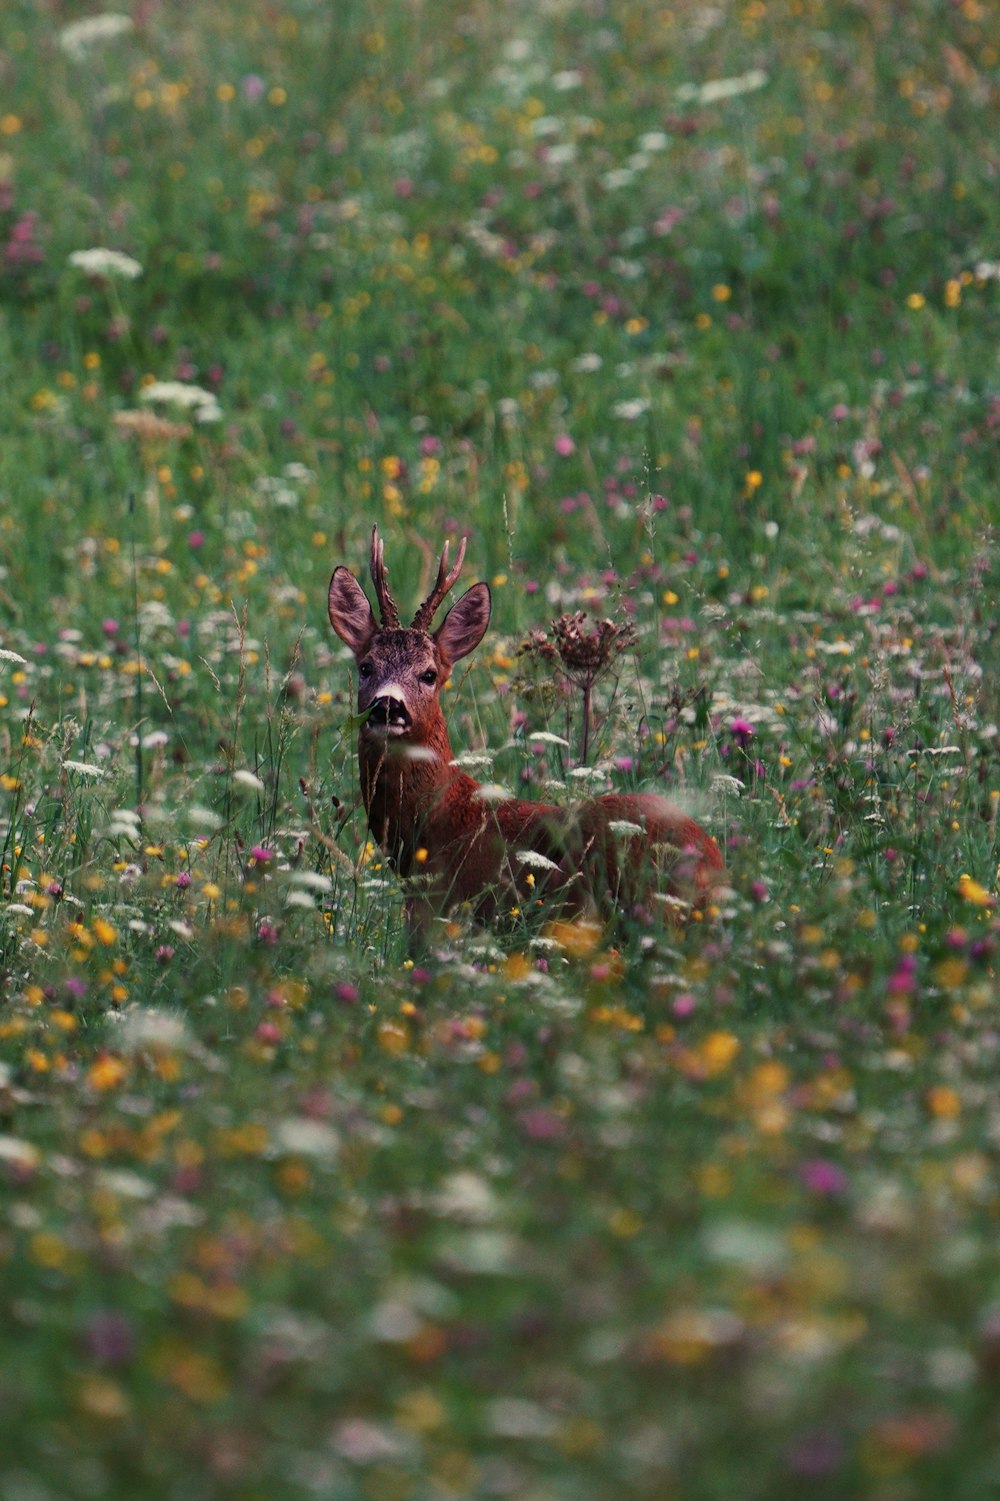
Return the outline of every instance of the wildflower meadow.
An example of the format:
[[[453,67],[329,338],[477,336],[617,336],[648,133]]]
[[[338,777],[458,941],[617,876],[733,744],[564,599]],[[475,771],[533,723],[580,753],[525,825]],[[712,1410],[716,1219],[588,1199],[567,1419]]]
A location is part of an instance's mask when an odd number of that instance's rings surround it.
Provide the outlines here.
[[[633,1501],[975,1501],[1000,1494],[1000,1029],[998,596],[1000,495],[1000,7],[995,0],[742,0],[663,5],[662,0],[124,0],[114,14],[75,0],[4,0],[0,45],[0,1453],[1,1501]],[[491,584],[492,629],[442,693],[455,755],[482,782],[560,803],[606,791],[663,791],[712,830],[730,882],[702,911],[627,914],[607,929],[526,899],[488,928],[457,911],[408,944],[402,888],[366,829],[357,780],[354,662],[326,621],[327,584],[337,563],[365,572],[376,521],[403,610],[425,595],[443,543],[469,536],[464,581]]]

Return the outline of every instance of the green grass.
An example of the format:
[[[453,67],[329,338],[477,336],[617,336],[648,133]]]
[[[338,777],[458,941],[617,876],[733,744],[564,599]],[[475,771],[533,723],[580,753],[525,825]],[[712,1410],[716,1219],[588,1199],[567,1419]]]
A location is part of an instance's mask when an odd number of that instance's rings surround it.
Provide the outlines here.
[[[798,1497],[978,1501],[1000,1485],[997,1050],[997,496],[1000,423],[1000,14],[994,0],[938,5],[551,6],[192,3],[139,8],[133,29],[70,56],[60,38],[82,9],[9,2],[0,47],[0,895],[0,1499],[283,1498],[767,1501]],[[492,634],[445,695],[455,750],[481,755],[481,777],[569,800],[582,729],[576,692],[549,682],[517,647],[565,610],[630,619],[638,641],[600,685],[589,757],[595,786],[662,788],[694,809],[725,845],[734,889],[712,921],[594,936],[514,919],[501,933],[444,925],[428,954],[408,960],[400,892],[358,814],[350,661],[326,623],[326,585],[335,563],[363,566],[377,520],[401,606],[418,597],[444,539],[469,532],[467,575],[493,585]],[[151,382],[178,380],[212,394],[216,420],[143,398]],[[103,245],[139,262],[140,276],[89,275],[68,257]]]

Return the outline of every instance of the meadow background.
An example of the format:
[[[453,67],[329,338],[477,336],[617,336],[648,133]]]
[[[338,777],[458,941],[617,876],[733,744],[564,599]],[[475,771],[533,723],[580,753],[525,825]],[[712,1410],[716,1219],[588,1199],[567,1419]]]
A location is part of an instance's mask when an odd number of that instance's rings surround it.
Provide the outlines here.
[[[75,3],[5,1],[0,46],[0,951],[0,1495],[4,1501],[153,1497],[716,1501],[781,1497],[980,1498],[1000,1492],[1000,1104],[997,1092],[997,492],[1000,420],[1000,13],[995,3],[485,1],[141,0],[109,22]],[[358,816],[350,664],[324,617],[333,564],[365,564],[372,521],[383,529],[396,597],[415,601],[444,537],[470,536],[466,577],[492,581],[494,630],[445,695],[454,744],[488,779],[560,799],[600,786],[665,788],[697,811],[725,846],[734,892],[701,922],[600,934],[517,912],[501,933],[444,925],[429,954],[407,957],[399,893]],[[577,689],[518,646],[575,609],[633,624],[636,640],[600,682],[586,766]]]

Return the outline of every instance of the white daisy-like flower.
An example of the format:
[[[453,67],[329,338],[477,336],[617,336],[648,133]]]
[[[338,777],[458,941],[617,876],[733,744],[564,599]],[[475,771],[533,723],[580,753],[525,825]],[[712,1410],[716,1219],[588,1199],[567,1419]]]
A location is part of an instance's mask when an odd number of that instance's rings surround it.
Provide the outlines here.
[[[8,649],[0,649],[0,662],[7,662],[19,665],[27,665],[27,660],[18,653]]]
[[[69,264],[92,276],[117,277],[128,280],[134,280],[142,274],[143,268],[140,262],[121,252],[105,247],[96,247],[72,252],[68,258]]]

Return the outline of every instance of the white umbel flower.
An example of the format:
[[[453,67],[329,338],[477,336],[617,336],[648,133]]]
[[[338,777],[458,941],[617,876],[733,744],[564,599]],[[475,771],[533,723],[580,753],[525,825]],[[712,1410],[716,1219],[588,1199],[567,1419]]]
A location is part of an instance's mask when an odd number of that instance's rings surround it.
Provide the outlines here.
[[[561,868],[559,864],[540,852],[528,849],[516,851],[518,861],[523,865],[546,871],[559,871]]]
[[[142,389],[139,398],[145,402],[177,406],[189,412],[196,422],[203,423],[218,421],[223,415],[215,394],[192,383],[176,381],[153,381]]]
[[[62,762],[63,770],[74,772],[81,776],[95,778],[104,778],[105,770],[97,764],[67,759]]]
[[[153,1007],[135,1006],[122,1016],[119,1037],[123,1049],[129,1053],[154,1052],[168,1052],[189,1049],[192,1044],[191,1035],[184,1019],[180,1014]]]
[[[64,26],[57,34],[57,42],[61,50],[75,61],[82,61],[91,49],[134,31],[134,23],[128,15],[106,12],[87,17]]]
[[[93,247],[72,252],[68,258],[69,264],[83,271],[88,275],[133,280],[142,275],[143,268],[140,262],[121,252],[105,247]]]
[[[624,421],[636,421],[647,413],[651,403],[647,398],[637,397],[621,400],[612,404],[612,414]]]
[[[272,1149],[278,1154],[306,1157],[319,1161],[332,1162],[337,1156],[340,1145],[340,1136],[333,1127],[322,1121],[304,1117],[295,1116],[281,1118],[274,1124],[271,1134]]]
[[[763,69],[753,69],[743,74],[723,79],[709,80],[702,84],[689,83],[681,86],[677,91],[677,97],[681,102],[709,105],[754,92],[765,86],[768,81],[768,75]]]

